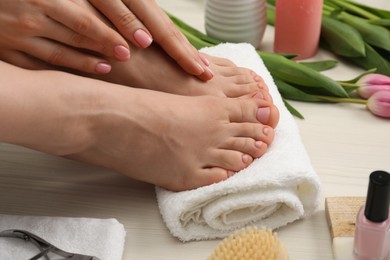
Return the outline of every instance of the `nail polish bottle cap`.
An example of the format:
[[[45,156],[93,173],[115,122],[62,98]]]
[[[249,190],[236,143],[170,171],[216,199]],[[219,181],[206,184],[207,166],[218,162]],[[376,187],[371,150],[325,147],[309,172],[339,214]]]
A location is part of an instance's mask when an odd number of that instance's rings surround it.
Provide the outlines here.
[[[365,217],[369,220],[373,222],[382,222],[387,220],[389,211],[390,193],[390,174],[384,171],[375,171],[370,174],[369,183],[366,201],[365,210]]]

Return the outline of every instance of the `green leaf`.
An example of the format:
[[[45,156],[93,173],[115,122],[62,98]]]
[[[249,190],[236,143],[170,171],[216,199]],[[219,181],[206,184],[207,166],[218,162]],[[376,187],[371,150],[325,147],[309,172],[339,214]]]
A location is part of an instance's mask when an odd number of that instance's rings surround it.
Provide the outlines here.
[[[390,28],[390,19],[372,19],[367,21],[372,24],[381,26]]]
[[[326,76],[318,72],[303,65],[288,59],[280,55],[272,53],[258,51],[259,54],[264,62],[264,63],[273,76],[277,77],[288,83],[305,87],[312,88],[322,89],[328,93],[336,96],[343,97],[348,97],[347,93],[337,82]]]
[[[304,119],[303,115],[297,110],[289,103],[286,101],[288,100],[282,99],[284,103],[284,104],[289,112],[293,115],[301,119]]]
[[[382,74],[389,76],[390,76],[390,63],[385,59],[372,47],[368,44],[366,44],[366,57],[353,57],[347,58],[350,60],[363,68],[367,69],[371,69],[376,68],[376,72]]]
[[[363,3],[358,3],[354,1],[350,1],[350,0],[346,2],[348,2],[352,3],[357,6],[358,6],[363,9],[376,15],[382,18],[389,19],[390,19],[390,11],[380,9],[366,5],[362,4]],[[385,0],[383,1],[387,1],[389,0]]]
[[[319,99],[312,95],[306,93],[298,89],[291,85],[276,77],[274,77],[274,81],[281,95],[285,98],[299,101],[312,102],[318,102],[322,100],[320,99]]]
[[[325,71],[334,68],[338,63],[338,61],[334,60],[321,60],[323,61],[305,62],[299,62],[299,63],[317,71]]]
[[[186,32],[186,36],[189,35],[193,35],[190,37],[193,37],[198,38],[204,42],[209,44],[210,45],[216,45],[222,42],[205,34],[197,30],[178,18],[171,14],[167,12],[166,13],[168,16],[177,27],[182,31]]]
[[[345,12],[339,14],[337,18],[353,27],[360,32],[365,42],[377,47],[390,51],[390,32],[385,28],[381,26],[375,25],[368,22],[368,20],[357,17],[349,14]]]
[[[337,20],[323,15],[322,19],[321,32],[321,37],[327,44],[331,50],[336,54],[347,57],[358,57],[365,56],[365,48],[363,39],[360,33],[356,29],[349,25]]]

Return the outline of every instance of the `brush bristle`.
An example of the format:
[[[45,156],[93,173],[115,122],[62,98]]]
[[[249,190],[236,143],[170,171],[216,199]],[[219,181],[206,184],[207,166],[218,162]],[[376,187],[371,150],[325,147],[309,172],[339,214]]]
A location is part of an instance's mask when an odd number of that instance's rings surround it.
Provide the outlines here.
[[[288,259],[287,255],[283,246],[279,240],[276,233],[273,233],[272,230],[264,228],[258,229],[256,226],[251,228],[245,228],[238,231],[223,240],[217,247],[208,259],[211,260],[235,259],[266,260],[275,260]]]

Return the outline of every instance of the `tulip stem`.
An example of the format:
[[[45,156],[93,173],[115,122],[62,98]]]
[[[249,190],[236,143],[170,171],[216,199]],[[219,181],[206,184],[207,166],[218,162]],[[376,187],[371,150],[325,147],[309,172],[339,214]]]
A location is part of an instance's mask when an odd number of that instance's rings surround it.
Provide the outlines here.
[[[338,103],[348,103],[363,104],[367,104],[367,100],[352,98],[339,98],[335,97],[315,95],[317,96],[314,96],[325,101],[333,102]]]

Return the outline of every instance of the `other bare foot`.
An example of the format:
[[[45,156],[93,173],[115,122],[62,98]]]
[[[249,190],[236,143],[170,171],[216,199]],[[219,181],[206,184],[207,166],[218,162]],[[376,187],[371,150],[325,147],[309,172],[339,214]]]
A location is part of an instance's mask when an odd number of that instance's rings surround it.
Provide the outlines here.
[[[266,100],[272,101],[266,85],[260,76],[246,68],[237,67],[234,63],[226,59],[203,54],[210,62],[210,68],[215,73],[214,78],[206,82],[198,79],[186,73],[157,46],[152,46],[147,49],[142,49],[132,48],[132,58],[126,62],[120,62],[112,61],[113,68],[110,74],[101,76],[98,78],[111,82],[123,85],[154,90],[175,94],[191,96],[210,95],[225,97],[240,97],[258,91],[262,92]]]

